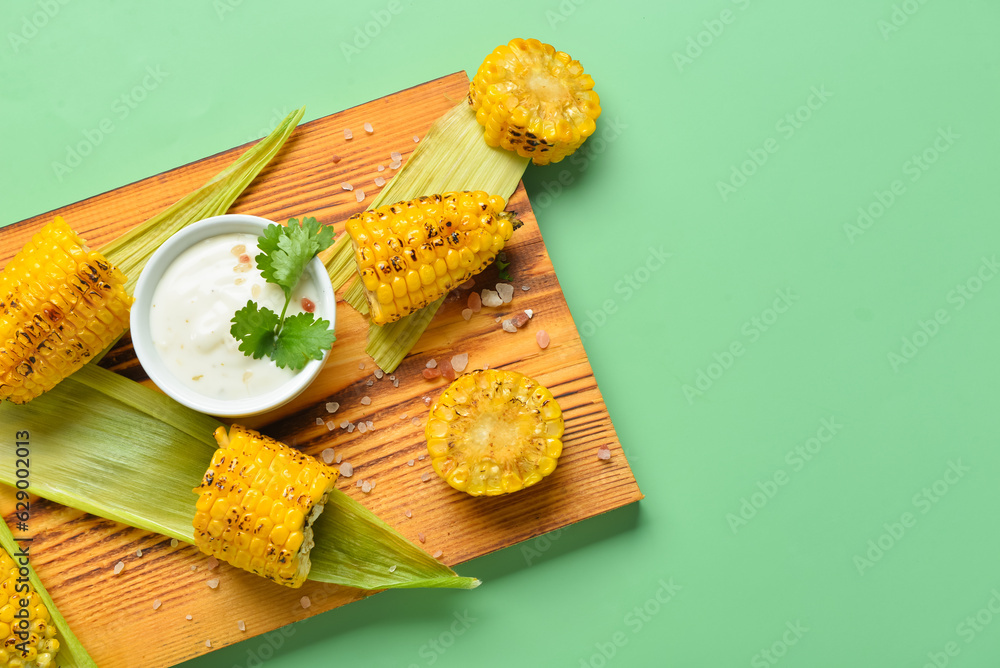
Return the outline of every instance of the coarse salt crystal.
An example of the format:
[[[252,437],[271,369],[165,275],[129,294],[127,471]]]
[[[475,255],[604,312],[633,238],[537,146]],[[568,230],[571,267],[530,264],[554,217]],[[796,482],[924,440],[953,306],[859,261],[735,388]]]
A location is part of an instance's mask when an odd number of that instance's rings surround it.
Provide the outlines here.
[[[503,330],[507,332],[514,333],[518,330],[517,329],[510,319],[505,319],[507,320],[503,320],[502,325]]]
[[[376,368],[374,372],[374,376],[378,379],[382,379],[384,377],[384,373],[380,368]]]
[[[529,319],[533,317],[533,310],[531,309],[525,309],[524,312],[528,317]]]
[[[462,310],[462,316],[464,320],[469,321],[473,315],[473,311],[471,309],[467,308]]]
[[[344,129],[344,136],[345,140],[349,140],[353,138],[353,134],[351,130],[349,129]]]
[[[393,386],[397,388],[399,387],[399,379],[393,379]]]
[[[218,567],[220,562],[213,556],[208,560],[207,565],[208,570],[213,570]]]
[[[530,286],[526,285],[522,285],[524,286],[521,286],[522,291],[528,291],[530,290]]]
[[[378,165],[377,167],[377,171],[380,172],[384,171],[385,167],[382,165]]]
[[[220,580],[218,579],[211,579],[206,582],[206,583],[210,588],[215,589],[219,586]]]
[[[424,482],[428,482],[430,479],[430,474],[425,472],[421,476],[421,481]]]
[[[209,648],[211,648],[212,647],[211,640],[206,640],[205,642],[205,646]]]
[[[190,568],[191,571],[195,571],[197,568],[197,566],[196,565],[192,565]]]
[[[427,396],[423,396],[421,400],[425,403],[424,404],[429,406],[431,403],[431,397]],[[416,418],[413,419],[416,420]]]
[[[359,189],[355,191],[355,193],[356,201],[360,203],[361,202],[365,199],[365,195],[364,191]]]
[[[335,457],[335,452],[333,448],[326,448],[321,452],[321,456],[324,462],[328,465],[332,463]]]
[[[137,549],[136,554],[137,557],[142,557],[142,552],[141,548],[139,549]]]
[[[317,426],[321,426],[324,425],[324,420],[321,418],[317,417],[315,420],[315,422]]]
[[[474,312],[479,312],[482,307],[482,300],[479,294],[475,292],[471,292],[469,296],[467,302],[468,307]]]
[[[498,292],[488,289],[484,289],[482,292],[481,301],[482,305],[489,307],[494,307],[502,305],[504,303]]]
[[[347,428],[350,423],[348,423],[350,422],[345,420],[340,424],[340,428],[345,429]]]
[[[366,386],[368,387],[372,387],[374,383],[375,382],[371,379],[370,379],[366,382]]]
[[[346,477],[351,477],[353,474],[353,466],[348,462],[343,462],[340,467],[340,474]]]
[[[418,426],[420,425],[420,421],[418,417],[414,417],[412,418],[411,419],[411,424]]]
[[[404,514],[408,518],[412,518],[412,514],[411,510],[407,509]]]
[[[303,609],[307,609],[311,606],[311,602],[308,596],[304,596],[300,599],[300,603]]]
[[[333,420],[326,422],[326,426],[328,430],[328,431],[332,431],[336,427],[336,423]]]
[[[539,330],[536,334],[536,341],[538,345],[541,349],[547,348],[550,342],[550,337],[548,333],[544,330]]]
[[[371,489],[374,490],[376,486],[376,481],[370,481]]]
[[[366,425],[369,430],[370,431],[374,429],[374,422],[370,420],[366,420]]]
[[[393,162],[400,162],[402,158],[401,153],[397,152],[391,152],[390,156]]]
[[[359,422],[357,428],[359,432],[360,433],[364,433],[368,430],[367,425],[363,422]]]
[[[363,479],[359,479],[356,483],[356,487],[359,488],[364,484],[364,480]]]
[[[331,159],[334,164],[338,163],[341,159],[341,157],[337,155],[333,155]]]
[[[432,358],[426,362],[426,368],[436,368],[438,364],[436,360]]]
[[[190,621],[193,619],[192,615],[188,614],[190,615],[186,615],[185,619],[189,621]]]
[[[114,567],[113,571],[115,575],[116,575],[120,574],[122,570],[123,570],[125,565],[122,561],[119,561]]]
[[[153,606],[152,606],[154,610],[158,610],[161,606],[161,603],[159,599],[156,599],[153,604]]]
[[[501,298],[503,303],[508,303],[512,301],[514,291],[514,287],[509,284],[500,283],[496,285],[497,292]]]
[[[415,460],[411,459],[406,463],[411,467],[414,466],[415,462]]]
[[[611,456],[611,453],[609,449],[605,447],[600,447],[598,451],[597,455],[600,460],[609,460]]]
[[[397,567],[395,564],[388,569],[390,573],[394,573]]]
[[[418,143],[420,140],[419,136],[415,135],[414,134],[413,139],[414,143]]]
[[[422,461],[425,459],[426,455],[422,454],[418,456],[418,461]]]
[[[364,127],[365,131],[369,134],[372,134],[374,130],[372,125],[370,122],[366,122],[365,124],[364,122]]]
[[[378,177],[375,177],[374,182],[377,187],[381,187],[384,186],[385,182],[386,182],[384,178],[380,176],[376,176]]]
[[[403,414],[399,416],[400,421],[401,420],[403,420],[407,419],[408,415],[407,414]]]
[[[440,558],[443,554],[443,550],[438,550],[431,556],[436,559]]]
[[[366,367],[365,366],[364,362],[359,362],[358,368],[360,369],[358,370],[362,370]]]
[[[422,372],[423,377],[429,380],[439,377],[443,374],[439,369],[435,368],[425,368]]]
[[[342,182],[341,185],[342,189],[346,191],[351,191],[354,189],[353,188],[352,184],[346,182]]]
[[[176,548],[179,544],[179,540],[171,538],[173,539],[170,540],[170,545],[172,548]]]
[[[391,162],[389,166],[391,169],[396,170],[401,166],[401,162]]]
[[[511,318],[511,322],[516,328],[520,328],[526,325],[530,319],[527,313],[521,313],[517,314]]]
[[[361,488],[363,493],[369,493],[372,489],[371,485],[368,481],[364,481]]]
[[[418,540],[422,543],[424,543],[426,539],[425,535],[422,533],[418,533]]]
[[[454,356],[450,359],[455,372],[460,374],[464,371],[468,364],[469,355],[467,353],[463,353]]]
[[[364,396],[361,400],[361,404],[364,405],[370,405],[371,403],[371,398],[368,396]]]
[[[347,429],[348,433],[352,433],[355,429],[356,428],[354,424],[353,423],[349,423]]]
[[[332,413],[336,412],[339,408],[340,404],[336,402],[326,402],[326,409],[328,413]]]
[[[335,463],[339,464],[341,463],[343,458],[341,454],[337,454],[335,461]]]
[[[244,621],[240,619],[237,623],[237,627],[241,632],[246,630],[246,626]]]

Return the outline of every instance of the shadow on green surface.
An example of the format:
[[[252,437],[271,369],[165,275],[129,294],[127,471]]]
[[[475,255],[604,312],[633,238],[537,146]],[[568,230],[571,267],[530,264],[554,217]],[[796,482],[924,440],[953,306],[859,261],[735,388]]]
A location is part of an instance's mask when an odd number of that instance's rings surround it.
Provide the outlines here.
[[[312,665],[296,656],[298,651],[308,652],[311,646],[337,636],[343,636],[376,627],[387,633],[415,628],[428,629],[433,635],[459,621],[467,608],[474,608],[470,601],[477,593],[442,589],[421,590],[389,590],[364,600],[326,612],[181,664],[185,668],[217,668],[221,666],[243,667]],[[586,547],[636,529],[640,523],[640,504],[634,503],[465,563],[456,568],[460,573],[480,577],[484,588],[503,577],[518,574]]]

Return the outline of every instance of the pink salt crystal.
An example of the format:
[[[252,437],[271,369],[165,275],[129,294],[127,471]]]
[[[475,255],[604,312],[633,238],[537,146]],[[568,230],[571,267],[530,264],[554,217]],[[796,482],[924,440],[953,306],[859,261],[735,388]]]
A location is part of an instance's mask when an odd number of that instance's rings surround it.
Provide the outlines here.
[[[465,353],[454,355],[451,359],[451,363],[456,373],[463,373],[466,367],[467,367],[469,355]]]
[[[536,334],[536,341],[538,345],[541,349],[547,348],[550,342],[550,337],[548,333],[544,330],[539,330]]]
[[[439,366],[443,377],[448,380],[451,381],[455,380],[456,374],[453,366],[450,361],[446,359],[441,362]]]
[[[600,447],[598,451],[597,455],[600,460],[609,460],[611,456],[611,453],[609,449],[605,447]]]
[[[479,312],[482,307],[482,300],[478,292],[471,292],[468,298],[467,304],[469,309],[473,312]]]
[[[442,370],[435,368],[425,368],[422,372],[423,377],[429,380],[440,377],[442,374]]]
[[[520,328],[527,324],[529,317],[527,314],[522,312],[514,316],[511,320],[512,324],[517,328]]]
[[[462,310],[462,316],[464,320],[468,321],[472,318],[473,313],[472,309],[467,308]]]

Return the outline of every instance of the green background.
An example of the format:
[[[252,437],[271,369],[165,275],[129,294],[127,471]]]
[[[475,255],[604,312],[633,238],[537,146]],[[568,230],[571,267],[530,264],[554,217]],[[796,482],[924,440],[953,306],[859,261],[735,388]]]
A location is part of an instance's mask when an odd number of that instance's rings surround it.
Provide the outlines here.
[[[299,622],[266,665],[445,666],[920,666],[996,667],[1000,653],[1000,570],[998,562],[997,333],[1000,280],[993,276],[1000,238],[996,217],[1000,5],[991,0],[687,1],[668,3],[518,0],[501,4],[402,1],[398,15],[349,60],[342,49],[389,2],[361,0],[348,6],[316,1],[67,2],[29,39],[13,40],[45,3],[7,0],[0,11],[0,224],[10,223],[192,161],[259,136],[283,113],[305,103],[307,121],[457,70],[474,73],[486,52],[515,36],[535,36],[577,57],[596,80],[604,111],[584,159],[527,171],[525,181],[552,258],[645,501],[461,566],[486,582],[477,592],[395,591]],[[61,174],[52,165],[107,116],[115,127],[77,168]],[[244,665],[267,645],[258,637],[185,664],[192,667]],[[114,101],[141,83],[149,66],[166,74],[123,119]],[[455,613],[476,619],[457,639],[448,635]],[[645,270],[652,248],[671,254],[661,269]],[[859,206],[877,215],[858,226]]]

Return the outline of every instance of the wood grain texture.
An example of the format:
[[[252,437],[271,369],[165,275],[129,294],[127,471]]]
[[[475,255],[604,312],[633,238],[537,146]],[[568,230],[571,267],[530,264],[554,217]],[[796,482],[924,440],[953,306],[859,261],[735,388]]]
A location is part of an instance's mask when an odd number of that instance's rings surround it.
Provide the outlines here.
[[[373,377],[374,363],[364,352],[367,321],[338,300],[336,344],[322,375],[302,396],[273,414],[243,421],[313,455],[331,446],[354,466],[354,476],[338,480],[338,486],[430,553],[443,550],[442,560],[451,566],[643,498],[623,453],[564,298],[522,184],[508,203],[525,223],[507,247],[516,292],[511,304],[482,310],[466,322],[461,316],[469,290],[451,294],[412,353],[393,374],[399,383]],[[209,573],[206,559],[191,545],[170,546],[170,540],[41,500],[32,508],[33,564],[76,633],[101,666],[168,666],[204,653],[244,639],[361,598],[370,592],[310,582],[302,590],[290,590],[223,564]],[[424,397],[438,397],[447,382],[424,380],[421,373],[429,359],[443,359],[469,352],[469,368],[512,367],[549,387],[565,411],[565,449],[556,472],[530,490],[505,497],[476,499],[453,490],[435,475],[426,457],[422,430],[427,411]],[[342,231],[344,219],[366,207],[378,190],[372,179],[392,176],[390,152],[401,152],[404,162],[433,121],[465,95],[469,79],[457,73],[300,126],[280,153],[230,209],[276,220],[312,215]],[[57,214],[98,247],[166,207],[210,178],[245,150],[245,145],[0,230],[0,263],[5,263],[38,228]],[[149,385],[126,339],[102,364]],[[535,317],[518,333],[505,333],[497,320],[529,308]],[[494,266],[476,278],[476,290],[495,287],[498,272]],[[347,433],[340,422],[373,421],[374,431]],[[13,498],[6,488],[0,497],[0,507],[9,521]],[[544,328],[553,341],[547,350],[539,349],[534,334]],[[339,187],[343,181],[365,190],[364,203]],[[355,484],[364,478],[377,485],[366,495]],[[610,462],[597,459],[599,446],[611,449]],[[337,401],[341,408],[331,416],[324,407],[327,401]],[[4,425],[3,441],[11,438],[16,425]],[[116,577],[111,569],[122,560],[126,568]],[[371,136],[361,129],[366,120],[376,128]],[[351,127],[355,138],[346,142],[342,129]],[[210,578],[220,578],[217,590],[206,586]],[[307,610],[299,602],[304,595],[312,601]],[[246,633],[237,629],[237,620],[245,621]]]

